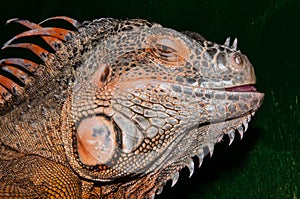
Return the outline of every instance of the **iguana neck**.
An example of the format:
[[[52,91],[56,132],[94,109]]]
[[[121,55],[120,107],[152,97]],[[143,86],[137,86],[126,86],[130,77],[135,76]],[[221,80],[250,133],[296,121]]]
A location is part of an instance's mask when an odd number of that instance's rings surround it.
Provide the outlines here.
[[[58,89],[54,89],[53,91],[34,101],[27,101],[20,106],[14,109],[11,113],[1,116],[0,131],[0,142],[4,145],[15,149],[24,154],[33,154],[42,156],[61,163],[66,161],[60,134],[60,115],[64,94]]]

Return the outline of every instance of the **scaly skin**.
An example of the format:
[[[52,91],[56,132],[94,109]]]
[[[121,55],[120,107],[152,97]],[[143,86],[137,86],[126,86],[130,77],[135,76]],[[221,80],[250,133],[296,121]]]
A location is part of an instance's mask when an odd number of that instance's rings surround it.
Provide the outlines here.
[[[230,39],[221,45],[206,40],[199,34],[187,31],[181,33],[144,20],[129,20],[101,19],[81,24],[67,17],[55,17],[47,20],[64,20],[75,27],[75,31],[58,28],[46,28],[25,20],[14,19],[9,21],[19,23],[32,29],[18,35],[6,43],[3,48],[14,47],[28,48],[42,59],[43,63],[39,64],[23,59],[4,59],[0,61],[1,68],[7,72],[0,73],[0,112],[1,116],[0,129],[0,198],[152,198],[161,192],[163,187],[168,180],[172,179],[172,186],[176,183],[181,169],[187,165],[192,176],[194,168],[192,157],[197,156],[201,162],[208,151],[212,154],[214,145],[222,140],[223,134],[228,134],[231,143],[234,138],[236,129],[242,137],[252,116],[261,105],[264,94],[257,92],[253,85],[256,81],[253,68],[247,57],[237,50],[237,39],[229,47]],[[12,44],[17,38],[39,35],[56,51],[52,53],[35,45],[23,43]]]

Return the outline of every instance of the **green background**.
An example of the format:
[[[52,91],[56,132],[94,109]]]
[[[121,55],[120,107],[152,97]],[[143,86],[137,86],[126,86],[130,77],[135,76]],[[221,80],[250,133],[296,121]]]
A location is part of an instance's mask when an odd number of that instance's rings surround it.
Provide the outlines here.
[[[196,170],[190,180],[186,168],[181,172],[179,181],[172,189],[169,182],[163,192],[158,198],[188,198],[192,199],[201,198],[300,198],[300,107],[300,25],[300,0],[254,0],[250,1],[234,0],[169,0],[149,1],[139,0],[71,1],[54,0],[48,1],[1,1],[0,3],[1,12],[0,17],[0,43],[3,43],[17,33],[15,26],[5,26],[5,21],[15,17],[28,19],[34,22],[38,22],[48,17],[58,15],[66,15],[81,21],[104,17],[125,18],[143,18],[159,22],[165,26],[180,30],[192,30],[200,33],[209,40],[223,43],[227,36],[239,37],[239,50],[247,54],[255,68],[258,81],[257,88],[266,94],[264,104],[251,122],[250,127],[242,141],[238,141],[238,136],[232,145],[228,147],[228,140],[216,145],[214,154],[212,158],[206,157],[202,167]],[[0,58],[4,58],[1,51]]]

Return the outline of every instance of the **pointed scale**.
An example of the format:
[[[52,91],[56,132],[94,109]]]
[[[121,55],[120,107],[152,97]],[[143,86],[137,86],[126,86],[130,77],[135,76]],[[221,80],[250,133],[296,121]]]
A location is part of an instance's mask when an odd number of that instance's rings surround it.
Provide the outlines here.
[[[18,58],[8,58],[0,60],[0,65],[16,65],[27,71],[28,71],[33,74],[35,74],[37,70],[39,65],[36,63],[26,59]]]
[[[231,47],[233,50],[237,50],[238,40],[239,39],[235,38],[233,43]]]
[[[38,28],[40,29],[35,29],[27,31],[24,32],[17,35],[5,43],[2,48],[3,49],[15,40],[23,37],[32,36],[50,36],[54,37],[63,41],[67,41],[66,40],[68,36],[68,35],[73,34],[73,31],[71,31],[61,28]]]
[[[224,44],[227,48],[228,47],[230,46],[230,39],[232,38],[228,37],[227,38]]]
[[[198,168],[200,168],[203,162],[204,156],[203,150],[201,149],[197,156],[199,160],[199,163]]]
[[[242,125],[238,127],[237,130],[239,132],[241,140],[243,137],[244,131],[243,130],[243,126]]]
[[[176,172],[171,179],[172,181],[171,187],[173,187],[177,182],[179,178],[179,172]]]
[[[163,186],[161,186],[156,190],[156,194],[159,195],[161,194],[163,190]]]
[[[229,145],[231,145],[235,137],[235,130],[234,129],[230,129],[228,133],[227,134],[230,140],[229,143]]]
[[[189,177],[189,178],[193,175],[194,171],[194,163],[192,159],[190,159],[188,164],[187,167],[189,170],[189,174],[190,172]]]
[[[63,16],[54,16],[56,17],[51,17],[46,19],[39,23],[40,26],[41,24],[51,20],[55,20],[60,19],[58,20],[63,20],[69,23],[75,27],[77,30],[81,25],[81,23],[76,20],[69,17]]]
[[[23,48],[31,50],[34,53],[41,59],[45,62],[46,60],[47,62],[49,52],[41,47],[35,44],[29,43],[19,43],[15,44],[10,44],[3,47],[2,49],[7,48],[12,48],[10,47],[19,48]]]
[[[210,155],[210,157],[212,157],[214,150],[214,144],[212,143],[208,143],[207,147],[208,147]]]
[[[248,128],[248,123],[245,119],[243,122],[244,128],[244,132],[246,132]]]
[[[29,20],[24,20],[16,18],[7,21],[7,25],[9,23],[15,22],[13,23],[18,23],[27,27],[31,29],[40,29],[44,28],[34,23],[27,21]],[[50,36],[41,36],[44,40],[45,41],[50,45],[52,49],[57,50],[58,50],[58,45],[59,47],[62,43],[60,39]]]

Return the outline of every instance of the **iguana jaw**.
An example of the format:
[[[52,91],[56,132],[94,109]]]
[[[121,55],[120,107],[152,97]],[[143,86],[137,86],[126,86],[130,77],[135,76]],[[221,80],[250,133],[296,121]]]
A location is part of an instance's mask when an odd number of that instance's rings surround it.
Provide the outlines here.
[[[215,144],[220,142],[223,140],[223,136],[226,135],[229,137],[229,144],[230,146],[235,138],[235,133],[238,132],[241,140],[244,134],[248,128],[248,124],[256,112],[259,107],[260,107],[264,97],[263,93],[258,92],[254,85],[243,85],[224,89],[226,93],[238,94],[239,93],[253,93],[259,100],[257,104],[253,110],[251,110],[243,115],[231,118],[221,121],[212,121],[208,123],[200,124],[198,128],[194,127],[194,129],[186,133],[185,137],[191,137],[193,138],[192,142],[191,140],[187,141],[183,139],[176,144],[176,148],[173,153],[177,157],[168,163],[167,159],[160,174],[158,178],[164,178],[160,180],[161,184],[155,187],[155,193],[160,194],[167,182],[167,181],[171,180],[171,186],[173,187],[179,179],[179,173],[182,168],[187,167],[190,172],[189,178],[193,175],[194,171],[194,162],[193,157],[197,157],[199,160],[198,166],[200,167],[205,156],[209,153],[211,158],[213,153]],[[173,156],[169,153],[169,159],[171,160]],[[188,142],[190,147],[186,147]],[[176,172],[168,173],[171,171],[175,171]]]
[[[128,182],[124,184],[120,184],[120,190],[124,189],[123,191],[129,194],[136,195],[137,199],[139,195],[135,190],[140,189],[140,187],[145,187],[142,189],[149,198],[154,198],[163,191],[163,187],[171,180],[171,186],[174,186],[179,179],[179,173],[182,168],[187,167],[190,172],[190,178],[193,174],[195,165],[194,160],[194,156],[199,159],[197,166],[200,167],[204,158],[207,153],[213,154],[214,146],[216,143],[221,142],[224,135],[228,135],[230,141],[229,144],[231,144],[235,136],[235,132],[237,131],[240,133],[241,137],[246,130],[252,114],[256,112],[251,112],[240,118],[231,119],[227,121],[216,123],[209,125],[204,125],[199,128],[189,132],[185,135],[193,138],[192,142],[196,144],[194,148],[190,148],[184,151],[177,150],[186,145],[184,141],[183,136],[175,143],[177,151],[174,150],[173,155],[178,155],[178,157],[162,165],[160,169],[152,171],[148,173],[144,173],[141,177]],[[204,141],[201,141],[201,132],[211,132],[211,134],[207,134],[203,137]],[[228,126],[229,127],[222,130],[222,126]],[[172,154],[168,156],[172,159]],[[199,142],[204,142],[200,145]],[[214,128],[217,131],[213,131]],[[147,186],[144,186],[146,182]]]
[[[223,136],[226,135],[229,137],[229,144],[230,146],[235,137],[235,133],[238,132],[242,140],[244,132],[247,130],[252,115],[256,112],[252,112],[238,118],[231,119],[227,121],[206,125],[203,126],[193,131],[189,132],[187,136],[190,136],[194,138],[193,143],[189,145],[194,146],[182,151],[178,150],[174,152],[178,158],[171,163],[167,166],[163,167],[158,178],[161,183],[154,188],[155,194],[159,195],[163,191],[163,187],[167,184],[167,181],[171,181],[171,187],[173,187],[177,182],[179,178],[179,173],[182,168],[187,167],[189,170],[189,177],[193,176],[195,164],[193,157],[198,157],[198,166],[199,168],[202,164],[204,157],[209,153],[211,158],[213,154],[215,144],[220,142],[223,140]],[[177,148],[184,148],[185,143],[183,139],[177,144]],[[210,132],[202,137],[200,137],[204,135],[200,133],[205,131]],[[199,140],[203,138],[205,140]],[[226,126],[226,128],[222,127]],[[173,171],[172,173],[169,171]]]

